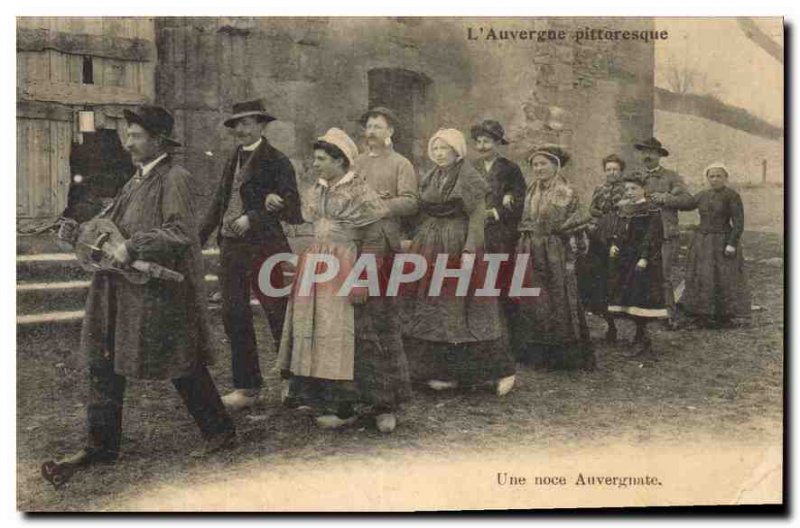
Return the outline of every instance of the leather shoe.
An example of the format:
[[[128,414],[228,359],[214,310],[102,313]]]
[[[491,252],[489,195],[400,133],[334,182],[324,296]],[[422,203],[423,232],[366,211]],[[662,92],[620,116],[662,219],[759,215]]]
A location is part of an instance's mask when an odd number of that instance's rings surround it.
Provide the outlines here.
[[[322,415],[315,418],[315,420],[318,426],[324,429],[334,429],[355,423],[358,417],[354,415],[347,418],[341,418],[333,414],[328,415]]]
[[[453,389],[457,387],[457,383],[448,381],[436,380],[428,380],[428,387],[436,391],[440,391],[449,389]]]
[[[118,453],[104,450],[100,450],[89,448],[83,448],[75,454],[65,457],[57,461],[49,460],[43,463],[41,467],[41,473],[44,479],[51,483],[57,490],[69,481],[78,469],[84,468],[94,463],[112,463],[116,461]]]
[[[383,413],[376,416],[376,426],[378,430],[383,433],[389,433],[394,431],[396,427],[397,423],[395,414],[391,413]]]
[[[221,399],[225,407],[230,413],[252,407],[258,402],[259,389],[237,389],[226,395],[221,398]]]
[[[51,483],[55,489],[58,489],[68,482],[72,477],[76,470],[76,466],[69,464],[56,462],[52,460],[48,460],[41,465],[41,473],[44,479]]]
[[[496,391],[497,396],[501,397],[509,393],[512,389],[515,383],[515,375],[511,375],[503,378],[497,381],[496,388],[495,393]]]

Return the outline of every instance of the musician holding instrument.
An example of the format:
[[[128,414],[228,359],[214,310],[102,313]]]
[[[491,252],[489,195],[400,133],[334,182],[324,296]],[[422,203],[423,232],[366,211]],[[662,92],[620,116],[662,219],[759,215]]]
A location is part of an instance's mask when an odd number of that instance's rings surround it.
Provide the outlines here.
[[[169,155],[170,147],[181,145],[171,137],[174,119],[163,107],[145,105],[133,111],[125,110],[128,137],[125,145],[138,169],[107,210],[78,228],[75,252],[84,268],[94,271],[86,305],[80,345],[89,366],[88,443],[78,453],[58,461],[44,462],[42,475],[57,487],[66,482],[76,470],[98,462],[114,462],[119,454],[122,424],[122,408],[126,379],[171,379],[205,440],[205,444],[192,455],[201,456],[230,447],[235,443],[235,430],[207,368],[212,359],[203,286],[201,252],[192,201],[192,176]]]

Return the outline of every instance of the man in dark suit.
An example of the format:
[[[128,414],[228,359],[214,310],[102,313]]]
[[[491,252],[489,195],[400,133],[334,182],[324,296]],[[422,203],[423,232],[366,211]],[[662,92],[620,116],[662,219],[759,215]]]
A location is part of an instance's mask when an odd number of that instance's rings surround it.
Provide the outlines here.
[[[485,241],[485,253],[500,253],[512,255],[515,250],[518,234],[517,228],[522,212],[526,190],[526,184],[519,166],[499,153],[499,146],[509,144],[504,135],[504,130],[500,123],[494,120],[485,120],[471,128],[471,133],[477,157],[473,162],[475,167],[489,185],[490,190],[486,198]],[[510,258],[501,268],[498,278],[498,286],[505,296],[506,289],[510,284]],[[503,302],[507,313],[513,308],[513,303]]]
[[[239,144],[226,164],[216,195],[200,230],[200,241],[204,244],[216,228],[221,262],[220,284],[224,328],[231,344],[234,391],[223,397],[224,404],[230,410],[242,409],[255,404],[262,385],[257,346],[250,305],[250,289],[256,286],[260,264],[271,255],[291,251],[280,221],[295,224],[303,223],[294,169],[289,159],[270,144],[263,134],[266,125],[276,119],[266,112],[260,100],[234,104],[233,113],[224,123],[232,132]],[[267,299],[262,295],[258,295],[268,320],[274,342],[280,343],[286,308],[286,298]],[[276,266],[274,276],[281,275],[280,266]]]

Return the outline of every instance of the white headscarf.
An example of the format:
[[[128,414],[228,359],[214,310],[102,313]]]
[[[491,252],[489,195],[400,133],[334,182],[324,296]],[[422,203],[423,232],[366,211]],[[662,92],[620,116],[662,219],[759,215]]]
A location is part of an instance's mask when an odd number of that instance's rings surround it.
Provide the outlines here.
[[[728,178],[730,178],[730,172],[724,164],[720,162],[714,162],[706,167],[703,173],[705,178],[707,178],[709,171],[713,169],[722,169],[725,173]]]
[[[430,139],[428,145],[428,154],[430,159],[435,162],[432,150],[434,141],[440,139],[452,148],[456,152],[458,160],[465,157],[467,153],[467,144],[464,135],[457,129],[450,128],[448,129],[439,129]]]
[[[347,158],[351,167],[352,167],[358,155],[358,149],[354,141],[350,138],[346,132],[338,128],[330,128],[324,135],[318,138],[319,141],[323,141],[331,144],[340,149]]]

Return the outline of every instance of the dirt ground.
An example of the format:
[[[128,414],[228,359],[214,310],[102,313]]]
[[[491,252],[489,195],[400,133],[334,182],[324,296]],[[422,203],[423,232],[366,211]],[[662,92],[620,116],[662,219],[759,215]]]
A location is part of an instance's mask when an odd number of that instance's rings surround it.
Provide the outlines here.
[[[131,497],[165,483],[202,482],[210,475],[220,478],[244,464],[300,464],[317,461],[346,461],[372,453],[411,454],[474,452],[500,445],[534,450],[542,446],[568,446],[574,443],[603,445],[621,440],[643,444],[662,442],[686,444],[700,440],[723,443],[732,438],[745,442],[780,444],[782,431],[784,271],[782,261],[763,261],[784,255],[782,234],[747,232],[743,238],[754,303],[762,309],[753,313],[753,327],[727,330],[654,331],[658,360],[644,362],[623,357],[622,352],[633,335],[631,326],[622,322],[620,343],[612,346],[600,342],[605,326],[593,315],[589,319],[599,365],[593,372],[542,372],[520,367],[515,389],[503,399],[481,391],[434,394],[419,388],[400,414],[398,429],[391,435],[381,435],[366,421],[340,431],[319,431],[308,418],[284,410],[279,403],[279,382],[271,370],[275,355],[268,345],[262,346],[262,369],[270,373],[263,402],[255,409],[235,417],[240,441],[235,449],[202,462],[189,459],[186,453],[199,444],[199,435],[170,383],[131,381],[128,386],[124,418],[123,455],[115,466],[98,466],[79,474],[61,490],[56,491],[38,475],[41,461],[76,450],[84,441],[86,381],[76,354],[79,334],[76,326],[57,330],[21,331],[18,336],[17,367],[17,448],[18,508],[23,511],[79,511],[117,508],[124,497]],[[214,338],[220,358],[211,371],[221,391],[230,390],[229,356],[218,314],[214,311]],[[256,319],[262,343],[269,339],[262,315]]]

